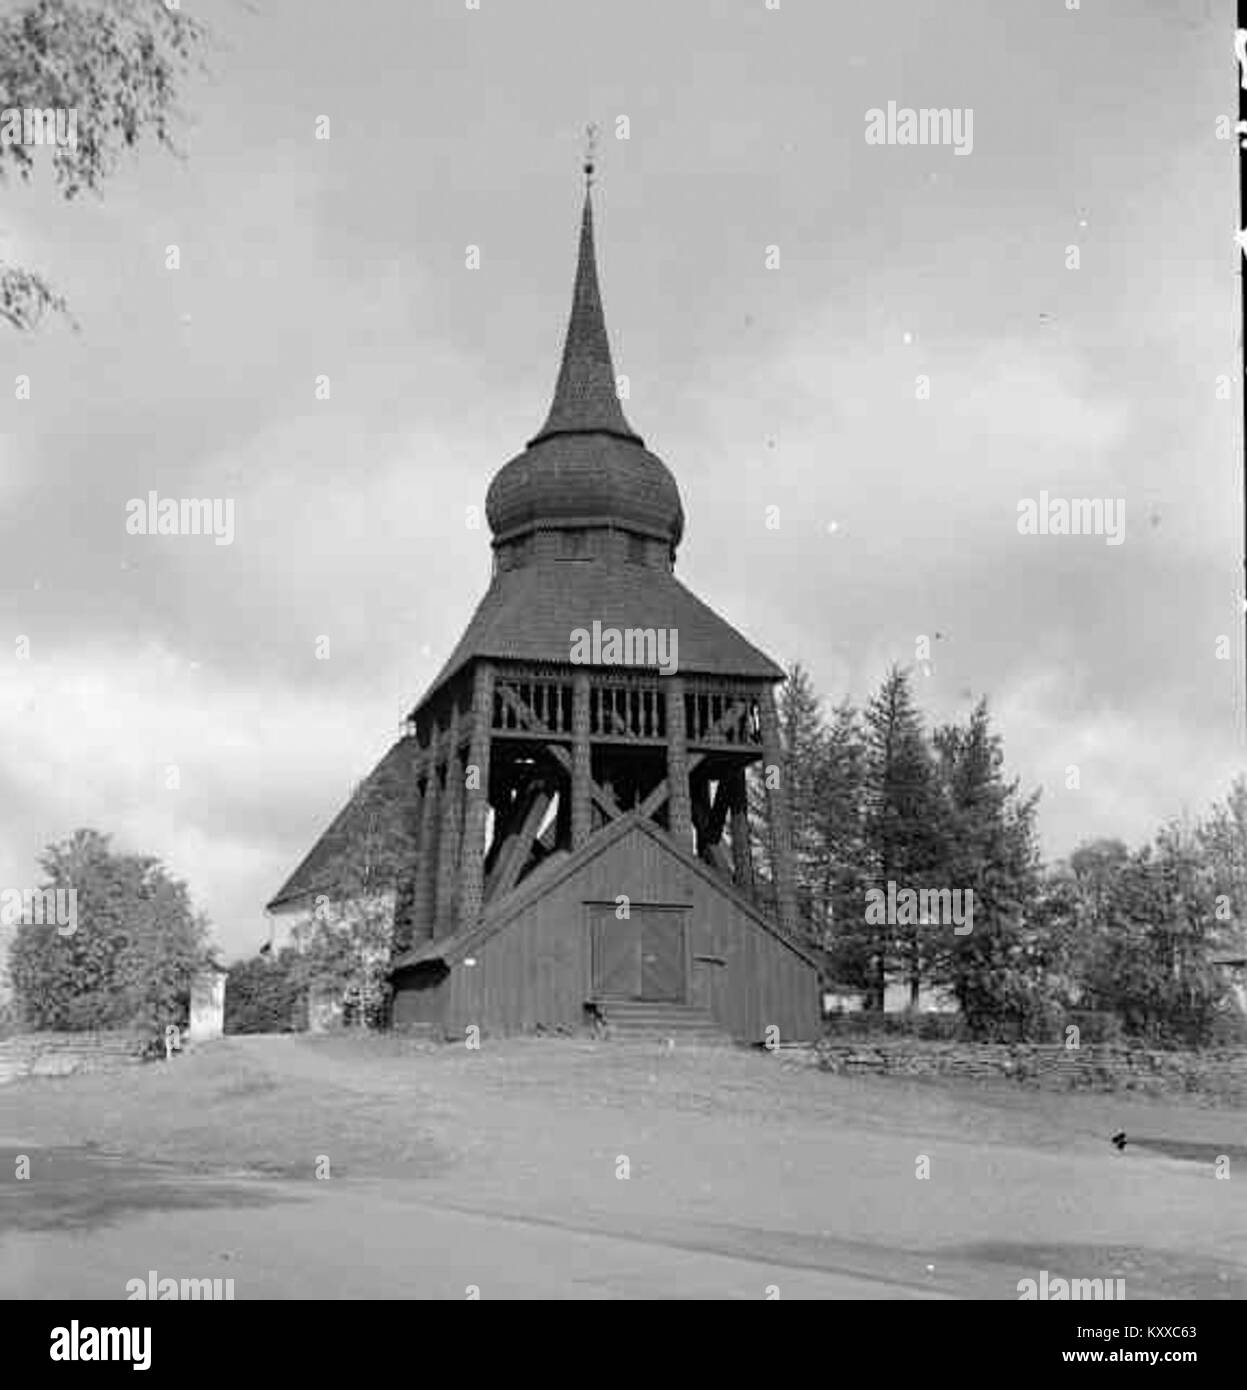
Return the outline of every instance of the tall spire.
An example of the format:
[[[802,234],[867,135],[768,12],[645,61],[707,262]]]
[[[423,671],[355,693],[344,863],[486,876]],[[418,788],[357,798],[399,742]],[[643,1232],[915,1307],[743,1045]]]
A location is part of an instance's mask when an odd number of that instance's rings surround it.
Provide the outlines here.
[[[571,310],[564,346],[562,361],[550,413],[540,432],[529,442],[530,446],[552,436],[570,433],[603,432],[642,444],[624,416],[617,396],[614,371],[599,289],[594,249],[591,186],[594,169],[592,135],[584,168],[586,183],[580,235],[579,255]]]

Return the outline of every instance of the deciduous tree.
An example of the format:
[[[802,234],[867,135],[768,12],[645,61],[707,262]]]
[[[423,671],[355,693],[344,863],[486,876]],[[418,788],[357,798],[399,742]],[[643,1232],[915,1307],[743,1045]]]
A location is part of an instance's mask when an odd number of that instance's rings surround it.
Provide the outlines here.
[[[81,830],[47,849],[40,861],[45,889],[71,891],[76,894],[76,921],[72,933],[62,934],[55,925],[23,920],[9,948],[9,973],[26,1027],[72,1030],[133,1027],[156,1041],[168,1026],[184,1026],[187,1020],[191,978],[208,960],[207,921],[193,909],[186,884],[171,877],[155,857],[114,852],[109,837],[93,830]]]
[[[178,89],[205,42],[206,32],[200,21],[161,0],[40,0],[0,18],[0,109],[74,112],[74,140],[48,149],[51,174],[60,193],[69,200],[85,189],[97,193],[123,157],[147,136],[173,152]],[[0,317],[19,330],[32,330],[48,311],[67,309],[64,300],[37,270],[0,261]],[[0,142],[0,183],[13,176],[29,182],[37,166],[40,146]]]

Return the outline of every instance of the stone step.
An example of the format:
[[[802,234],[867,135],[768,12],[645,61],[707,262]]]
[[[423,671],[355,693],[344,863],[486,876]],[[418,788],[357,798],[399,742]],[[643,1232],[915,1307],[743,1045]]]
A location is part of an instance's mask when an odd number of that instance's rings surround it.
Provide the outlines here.
[[[665,1009],[658,1007],[634,1008],[620,1008],[610,1005],[600,1010],[608,1015],[621,1018],[656,1018],[689,1019],[705,1018],[710,1016],[706,1011],[687,1009]]]
[[[684,1032],[693,1031],[719,1031],[719,1026],[710,1018],[695,1020],[652,1018],[623,1018],[607,1014],[604,1020],[613,1027],[649,1030],[664,1030]]]
[[[621,1016],[709,1017],[706,1010],[687,1005],[665,1005],[660,1003],[621,1001],[623,1002],[607,1001],[599,1003],[598,1007],[603,1011]]]
[[[660,1002],[619,1000],[598,1002],[598,1008],[611,1036],[617,1038],[671,1038],[686,1042],[727,1043],[731,1041],[730,1036],[708,1012],[690,1005],[666,1004]]]

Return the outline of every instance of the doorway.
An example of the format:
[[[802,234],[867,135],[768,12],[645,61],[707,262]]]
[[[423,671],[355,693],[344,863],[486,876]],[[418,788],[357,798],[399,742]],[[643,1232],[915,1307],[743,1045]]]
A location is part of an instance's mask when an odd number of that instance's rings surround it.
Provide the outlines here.
[[[593,998],[681,1003],[686,1001],[685,908],[658,906],[631,906],[628,919],[617,919],[614,907],[589,904],[591,938]]]

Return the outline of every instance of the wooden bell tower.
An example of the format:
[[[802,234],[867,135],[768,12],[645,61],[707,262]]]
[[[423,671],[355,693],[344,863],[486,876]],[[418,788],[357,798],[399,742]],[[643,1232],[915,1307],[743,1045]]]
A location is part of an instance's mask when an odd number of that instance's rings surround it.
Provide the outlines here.
[[[469,929],[546,862],[573,856],[624,815],[645,819],[792,931],[795,907],[782,760],[773,691],[784,672],[681,584],[672,571],[685,520],[675,478],[628,424],[619,401],[597,277],[590,189],[586,186],[572,308],[552,407],[542,430],[493,479],[486,502],[494,556],[493,581],[454,652],[411,717],[417,814],[415,869],[402,936],[413,948]],[[757,763],[777,770],[766,779],[772,804],[771,890],[758,895],[750,846],[746,774]],[[595,625],[634,636],[632,664],[575,662],[575,634]],[[635,656],[660,629],[678,643],[678,664],[670,674]]]

